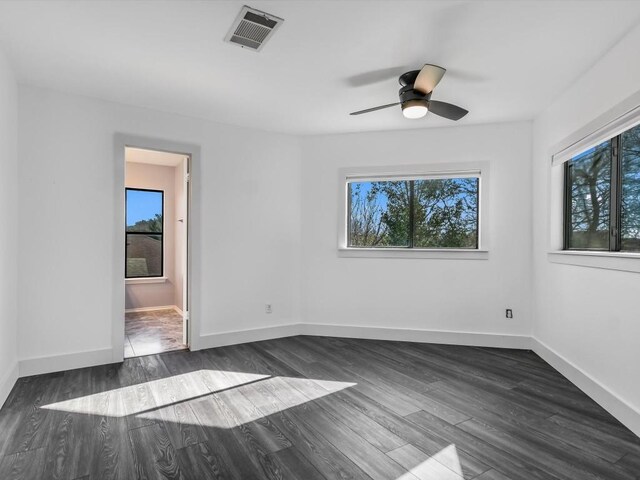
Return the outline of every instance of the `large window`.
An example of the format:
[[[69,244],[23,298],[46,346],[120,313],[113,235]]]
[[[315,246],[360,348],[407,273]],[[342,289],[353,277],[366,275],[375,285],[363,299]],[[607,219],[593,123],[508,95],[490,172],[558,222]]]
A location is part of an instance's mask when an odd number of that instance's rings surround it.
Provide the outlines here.
[[[164,191],[126,188],[126,259],[125,274],[126,278],[140,278],[163,277],[163,258],[164,254],[163,225]]]
[[[478,249],[479,217],[479,175],[454,177],[431,177],[408,179],[361,180],[348,182],[347,195],[348,204],[347,209],[347,247],[356,248],[453,249]]]
[[[566,163],[565,172],[565,250],[581,250],[639,252],[640,248],[640,126],[636,126],[573,157]]]

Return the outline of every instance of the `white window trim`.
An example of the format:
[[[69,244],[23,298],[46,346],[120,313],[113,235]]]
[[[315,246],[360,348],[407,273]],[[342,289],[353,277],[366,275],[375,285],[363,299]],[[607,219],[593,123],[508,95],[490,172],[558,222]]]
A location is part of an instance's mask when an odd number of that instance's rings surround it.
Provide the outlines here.
[[[613,137],[640,123],[640,92],[637,92],[610,109],[551,148],[549,152],[551,158],[550,167],[550,196],[548,216],[549,226],[549,240],[547,256],[549,262],[560,264],[640,273],[640,253],[578,250],[564,250],[564,162],[592,145]]]
[[[362,258],[414,258],[437,259],[476,260],[487,260],[489,256],[489,179],[489,161],[476,162],[428,164],[367,167],[352,167],[339,169],[338,176],[338,241],[337,252],[339,257]],[[347,246],[348,198],[348,182],[353,180],[384,179],[446,178],[476,176],[480,177],[479,186],[479,242],[478,249],[431,249],[409,248],[359,248]]]
[[[125,285],[144,284],[151,284],[166,283],[169,279],[165,276],[161,277],[153,277],[125,278]]]
[[[548,252],[548,260],[552,263],[603,269],[640,273],[640,254],[636,253],[614,252],[573,251],[575,250],[567,251],[554,251]]]
[[[551,162],[553,166],[560,166],[575,156],[638,125],[640,121],[640,94],[636,93],[612,108],[585,126],[579,129],[551,148]]]

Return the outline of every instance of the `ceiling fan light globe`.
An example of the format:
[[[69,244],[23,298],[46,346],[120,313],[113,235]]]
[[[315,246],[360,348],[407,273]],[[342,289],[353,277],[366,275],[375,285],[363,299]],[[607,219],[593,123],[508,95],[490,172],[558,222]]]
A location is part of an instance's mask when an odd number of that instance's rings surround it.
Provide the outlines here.
[[[410,119],[418,119],[424,117],[428,111],[427,107],[424,102],[417,100],[410,100],[402,103],[402,112],[404,117]]]

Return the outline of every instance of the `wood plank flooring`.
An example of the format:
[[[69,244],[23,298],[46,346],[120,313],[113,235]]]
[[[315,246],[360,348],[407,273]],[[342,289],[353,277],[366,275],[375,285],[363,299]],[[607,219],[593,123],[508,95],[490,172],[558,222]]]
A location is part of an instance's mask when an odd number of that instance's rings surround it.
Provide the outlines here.
[[[129,312],[125,314],[125,358],[154,354],[186,349],[187,347],[183,342],[183,317],[173,309],[158,309],[158,310],[139,312]]]
[[[0,412],[0,480],[29,479],[243,479],[258,479],[523,480],[640,480],[640,439],[533,353],[513,350],[301,336],[193,352],[183,351],[128,359],[121,363],[20,379]]]

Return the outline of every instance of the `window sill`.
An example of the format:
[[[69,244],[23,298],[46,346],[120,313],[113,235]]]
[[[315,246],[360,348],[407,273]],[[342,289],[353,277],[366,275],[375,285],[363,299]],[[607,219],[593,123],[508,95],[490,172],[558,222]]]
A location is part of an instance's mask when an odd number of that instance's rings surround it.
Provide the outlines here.
[[[489,256],[488,250],[447,249],[420,249],[366,248],[344,248],[338,248],[338,256],[348,258],[404,258],[466,260],[488,260]]]
[[[622,271],[640,273],[640,253],[608,252],[582,251],[563,251],[551,251],[547,254],[549,262],[561,264]]]
[[[125,279],[125,285],[146,284],[153,284],[166,283],[168,279],[165,277],[151,277],[149,278],[129,278]]]

